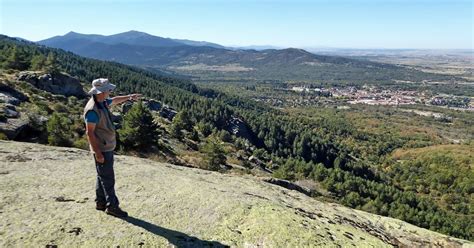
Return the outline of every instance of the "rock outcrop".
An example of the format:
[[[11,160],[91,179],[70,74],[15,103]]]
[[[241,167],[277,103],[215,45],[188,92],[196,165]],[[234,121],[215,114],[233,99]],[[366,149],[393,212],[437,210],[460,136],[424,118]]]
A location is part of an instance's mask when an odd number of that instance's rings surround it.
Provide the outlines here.
[[[250,129],[247,124],[241,119],[237,117],[232,117],[228,122],[226,128],[229,132],[237,136],[238,137],[244,138],[248,140],[252,141],[254,138]]]
[[[149,99],[144,101],[144,105],[151,111],[160,111],[162,106],[160,102],[153,99]]]
[[[166,105],[164,105],[159,113],[161,117],[168,119],[170,121],[172,121],[175,116],[177,115],[177,111]]]
[[[47,91],[54,94],[59,94],[67,96],[71,96],[82,97],[86,96],[86,95],[79,80],[75,78],[65,74],[61,73],[57,73],[53,75],[49,74],[38,73],[29,71],[23,71],[18,74],[17,80],[21,81],[25,81],[31,84],[37,88],[43,90]]]
[[[0,102],[6,103],[14,105],[18,105],[20,104],[20,100],[19,99],[15,97],[10,94],[2,92],[0,92]]]
[[[152,111],[158,112],[159,111],[162,109],[162,106],[160,102],[156,100],[152,99],[143,99],[142,101],[145,107]],[[123,114],[127,113],[133,105],[133,102],[127,102],[123,104],[122,105],[121,110]]]
[[[263,181],[283,187],[291,190],[295,190],[304,194],[308,196],[311,196],[316,193],[314,192],[308,188],[289,181],[287,180],[278,179],[274,178],[264,178]]]
[[[0,103],[4,103],[11,104],[17,106],[23,101],[27,101],[29,100],[27,96],[11,87],[8,85],[2,82],[0,82]]]
[[[0,133],[2,133],[6,135],[8,139],[12,140],[17,138],[22,131],[27,128],[30,122],[28,118],[23,117],[21,118],[10,118],[5,121],[6,122],[0,121]]]
[[[0,109],[2,109],[2,111],[7,118],[19,118],[20,116],[20,114],[16,109],[15,105],[9,103],[3,104],[0,103]]]
[[[162,103],[156,100],[152,99],[142,99],[143,103],[146,108],[153,112],[157,112],[160,116],[170,121],[172,121],[174,117],[177,113],[177,111],[167,105],[162,105]],[[127,102],[121,105],[121,112],[122,114],[126,114],[131,108],[133,106],[133,102]]]
[[[321,202],[294,190],[289,190],[251,176],[238,176],[172,165],[135,157],[115,156],[116,190],[123,208],[129,212],[130,217],[123,219],[114,218],[94,209],[94,187],[96,174],[91,153],[83,150],[9,141],[0,141],[0,186],[1,190],[0,205],[0,247],[165,247],[338,247],[472,247],[472,242],[453,238],[408,224],[402,221],[344,207],[337,204]]]

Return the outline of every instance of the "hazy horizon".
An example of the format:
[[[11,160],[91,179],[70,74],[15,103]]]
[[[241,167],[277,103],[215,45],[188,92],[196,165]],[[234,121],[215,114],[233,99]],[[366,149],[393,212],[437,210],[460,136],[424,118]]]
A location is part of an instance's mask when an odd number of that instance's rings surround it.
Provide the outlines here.
[[[174,1],[111,1],[107,0],[97,1],[85,0],[65,2],[57,0],[38,1],[32,0],[3,0],[0,4],[1,18],[0,33],[33,41],[41,40],[73,31],[78,33],[108,35],[135,30],[166,38],[195,40],[211,42],[230,47],[263,46],[307,48],[376,49],[404,49],[473,50],[472,2],[461,0],[452,1],[400,0],[378,1],[373,0],[351,1],[346,0],[328,1],[288,1],[284,0],[272,1],[220,1],[214,0],[196,1],[192,0]]]
[[[15,36],[10,36],[10,37],[23,39],[32,42],[38,42],[50,38],[57,36],[63,36],[70,32],[72,32],[87,35],[102,35],[107,36],[132,31],[136,31],[146,33],[150,35],[156,36],[164,38],[175,39],[180,39],[198,41],[214,43],[225,47],[232,48],[248,48],[250,49],[255,47],[259,48],[270,49],[277,49],[294,48],[308,50],[308,51],[315,50],[327,51],[336,50],[375,50],[384,50],[388,51],[393,50],[393,51],[400,50],[416,50],[420,51],[424,50],[429,51],[467,51],[474,52],[474,48],[395,48],[373,47],[364,48],[348,47],[342,47],[320,46],[314,46],[310,47],[306,46],[298,47],[290,47],[292,46],[285,47],[281,46],[277,46],[270,44],[251,44],[241,45],[229,44],[231,45],[216,43],[218,42],[203,40],[198,40],[187,38],[182,38],[168,37],[157,34],[152,34],[144,31],[138,30],[131,30],[115,33],[108,34],[94,33],[80,33],[72,30],[68,32],[63,34],[53,35],[53,36],[38,40],[31,40],[23,37]],[[1,33],[1,34],[9,36],[10,35]]]

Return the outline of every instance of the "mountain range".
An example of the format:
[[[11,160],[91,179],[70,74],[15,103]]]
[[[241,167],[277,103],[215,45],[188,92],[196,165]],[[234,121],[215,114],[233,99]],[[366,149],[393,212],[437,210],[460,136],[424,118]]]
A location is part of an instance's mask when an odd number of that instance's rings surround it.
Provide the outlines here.
[[[293,48],[279,49],[266,49],[262,50],[229,48],[210,42],[174,39],[160,37],[137,31],[130,31],[113,35],[82,34],[70,32],[62,36],[57,36],[36,42],[42,45],[67,50],[82,56],[103,60],[113,61],[154,70],[167,71],[202,79],[224,79],[229,78],[271,80],[296,80],[345,83],[351,82],[370,83],[385,83],[394,80],[420,81],[425,80],[448,80],[453,77],[426,73],[408,68],[393,65],[337,56],[320,55],[314,54],[302,49]]]
[[[165,38],[148,34],[143,32],[131,30],[131,31],[110,35],[109,36],[96,34],[81,34],[72,31],[62,36],[56,36],[40,41],[39,43],[49,46],[55,46],[59,44],[77,40],[83,40],[88,42],[94,42],[112,45],[121,43],[125,44],[141,46],[160,47],[172,47],[185,45],[194,46],[206,46],[218,48],[224,48],[224,46],[206,41],[196,41],[184,39],[179,39]]]

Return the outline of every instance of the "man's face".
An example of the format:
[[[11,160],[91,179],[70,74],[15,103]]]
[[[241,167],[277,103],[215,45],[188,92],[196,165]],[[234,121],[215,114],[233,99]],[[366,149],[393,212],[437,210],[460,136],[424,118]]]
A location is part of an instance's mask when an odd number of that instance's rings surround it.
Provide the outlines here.
[[[110,95],[110,91],[106,91],[108,92],[103,92],[99,94],[97,94],[98,96],[102,98],[103,97],[105,99],[109,97]]]

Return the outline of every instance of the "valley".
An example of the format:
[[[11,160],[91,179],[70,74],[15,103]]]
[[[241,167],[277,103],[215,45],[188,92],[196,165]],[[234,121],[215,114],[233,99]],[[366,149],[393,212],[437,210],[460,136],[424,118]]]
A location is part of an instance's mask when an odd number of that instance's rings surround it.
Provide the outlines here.
[[[87,149],[81,112],[87,98],[84,93],[92,79],[100,75],[117,84],[117,93],[140,92],[146,97],[142,102],[123,108],[113,108],[114,122],[119,129],[119,154],[145,157],[156,161],[232,174],[276,178],[305,188],[306,193],[319,201],[335,202],[359,210],[399,219],[423,228],[472,241],[473,148],[472,86],[468,79],[451,75],[429,73],[393,65],[315,54],[296,49],[271,50],[266,52],[221,50],[223,48],[178,46],[149,48],[101,43],[102,52],[126,47],[131,57],[111,61],[110,57],[73,53],[3,36],[1,42],[3,62],[0,92],[4,95],[2,122],[2,139]],[[83,90],[74,96],[45,85],[43,79],[48,77],[81,86]],[[140,65],[143,58],[132,54],[135,48],[159,53],[158,61],[172,67]],[[126,128],[133,113],[146,116],[143,127],[147,135],[134,137]],[[24,128],[12,135],[4,128],[24,120]],[[397,80],[449,82],[445,84],[401,83]],[[194,56],[183,70],[173,67]],[[147,144],[144,138],[152,134],[157,136]],[[96,42],[86,49],[93,53]],[[196,49],[202,52],[199,56],[190,51]],[[209,59],[209,51],[219,54]],[[255,61],[256,56],[262,56],[260,62],[244,62]],[[170,57],[179,54],[177,61]],[[129,65],[117,63],[127,60]]]

